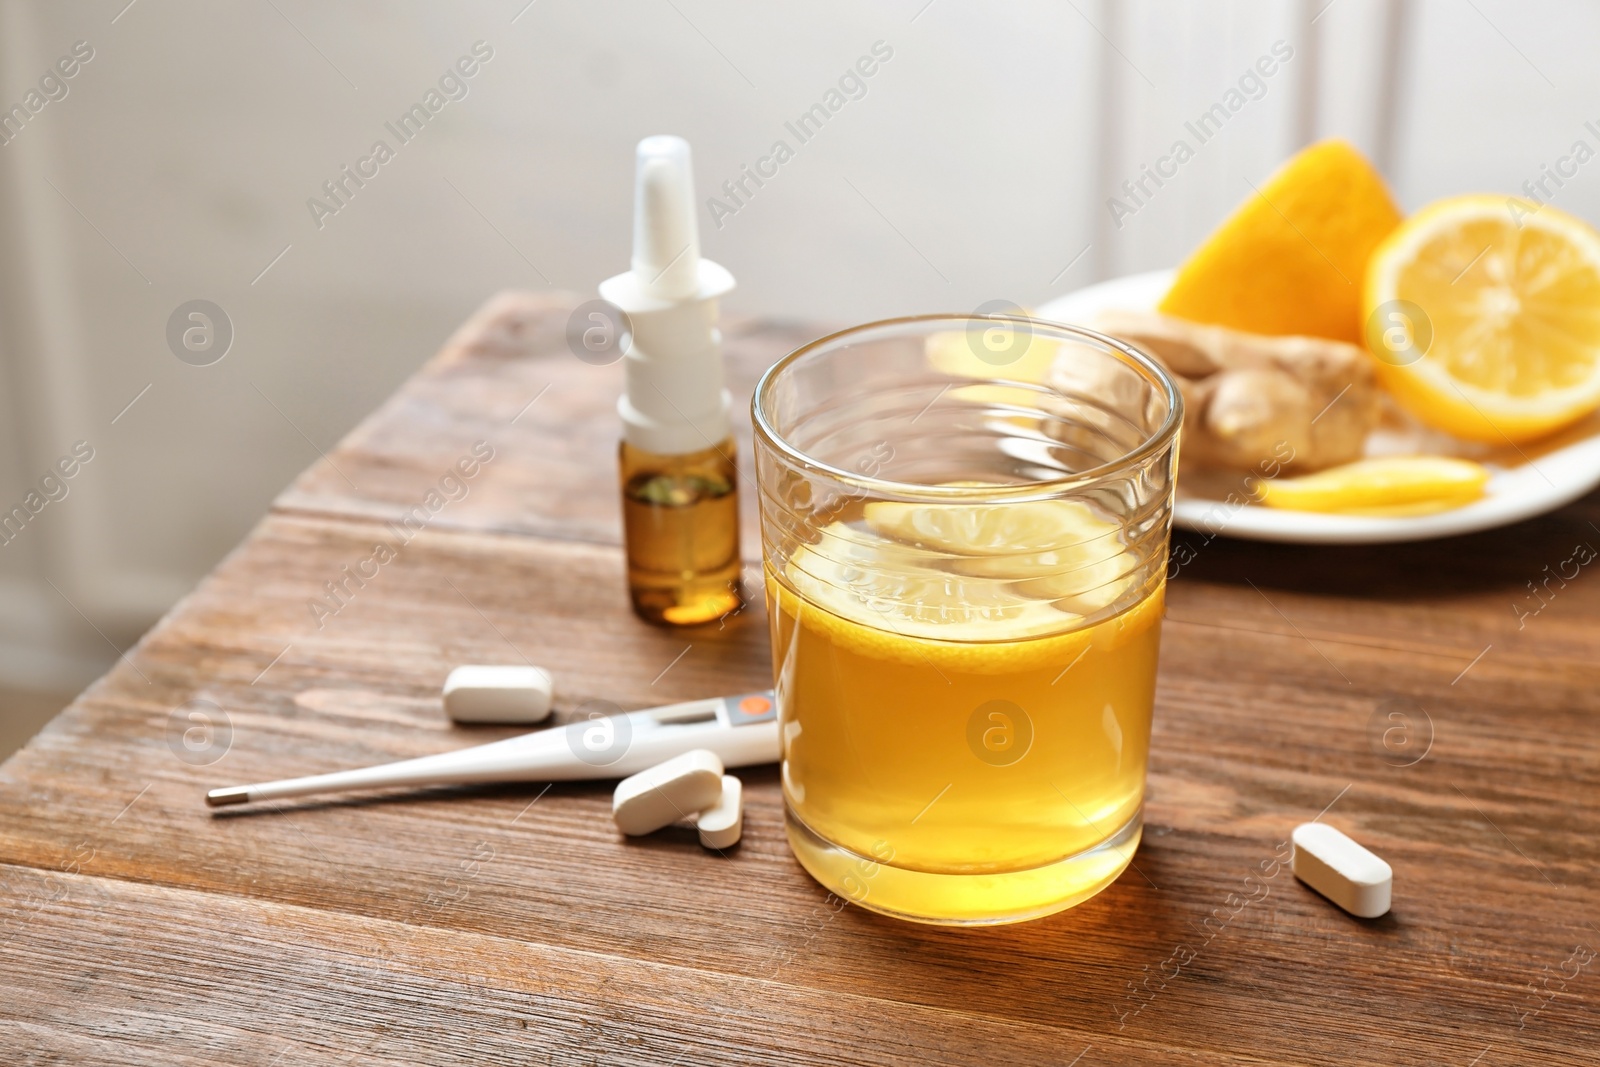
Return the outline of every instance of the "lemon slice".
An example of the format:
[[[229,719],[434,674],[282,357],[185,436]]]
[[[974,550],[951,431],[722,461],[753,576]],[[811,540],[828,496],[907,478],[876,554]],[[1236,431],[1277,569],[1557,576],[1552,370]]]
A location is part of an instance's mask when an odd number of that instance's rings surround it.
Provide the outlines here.
[[[1367,345],[1376,357],[1379,379],[1421,422],[1467,439],[1496,443],[1525,441],[1553,431],[1600,407],[1600,237],[1591,226],[1557,209],[1511,198],[1477,195],[1441,199],[1401,225],[1374,251],[1366,281]]]
[[[1261,481],[1258,491],[1261,502],[1271,507],[1316,512],[1395,517],[1429,514],[1460,507],[1481,497],[1490,472],[1476,462],[1444,457],[1413,456],[1362,460],[1301,477]]]
[[[1137,559],[1123,547],[1118,525],[1095,514],[1089,506],[1079,501],[1038,501],[999,505],[918,505],[884,502],[868,504],[864,510],[868,525],[883,536],[916,546],[962,556],[946,565],[958,574],[1006,583],[1023,595],[1056,602],[1058,609],[1077,615],[1091,615],[1118,600],[1133,585]]]
[[[1012,580],[1014,589],[1024,595],[1054,602],[1059,609],[1079,615],[1092,615],[1120,599],[1134,584],[1137,563],[1133,554],[1121,548],[1120,543],[1109,555],[1084,548],[1064,549],[1038,553],[960,560],[951,565],[957,573],[1003,581]]]
[[[1070,568],[1060,568],[1049,574],[1019,583],[1015,588],[1022,593],[1051,600],[1062,610],[1088,616],[1100,611],[1122,598],[1134,586],[1137,563],[1133,553],[1119,550],[1115,555],[1101,558],[1086,558],[1080,552]],[[1064,552],[1042,554],[1046,560],[1058,559],[1069,554]]]
[[[1012,583],[1018,593],[1055,602],[1060,609],[1085,616],[1094,614],[1121,598],[1134,584],[1137,558],[1123,547],[1116,525],[1104,522],[1102,532],[1067,547],[1034,552],[1015,552],[957,559],[946,564],[957,573]]]
[[[995,676],[1030,670],[1059,671],[1092,649],[1109,652],[1135,639],[1161,618],[1164,600],[1161,582],[1125,611],[1092,623],[1054,601],[1025,595],[1006,582],[954,573],[931,565],[936,556],[837,521],[824,529],[817,543],[799,547],[779,574],[768,565],[766,587],[778,634],[799,626],[840,647],[868,657],[950,672]]]
[[[1023,595],[996,581],[955,574],[926,565],[922,553],[895,543],[869,538],[838,521],[825,528],[818,543],[800,547],[787,563],[786,575],[793,588],[807,600],[844,619],[891,634],[952,642],[1009,641],[1066,630],[1080,618],[1048,602]]]
[[[1041,552],[1072,547],[1102,536],[1115,526],[1096,516],[1089,506],[1080,502],[1055,500],[981,505],[876,502],[865,505],[864,518],[871,529],[886,538],[922,548],[965,555]]]

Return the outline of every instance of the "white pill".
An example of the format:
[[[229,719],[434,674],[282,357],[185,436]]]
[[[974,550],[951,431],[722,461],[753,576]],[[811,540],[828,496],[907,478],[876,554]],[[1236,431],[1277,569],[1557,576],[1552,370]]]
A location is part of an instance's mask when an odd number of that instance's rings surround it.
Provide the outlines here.
[[[548,718],[551,710],[552,678],[549,671],[536,666],[507,666],[470,665],[458,667],[451,671],[443,687],[445,713],[454,721],[466,723],[536,723]]]
[[[723,791],[723,764],[715,752],[696,748],[625,779],[617,785],[613,800],[613,819],[623,834],[634,836],[651,833],[697,812],[701,812],[716,805]]]
[[[738,843],[742,834],[742,782],[736,777],[724,774],[721,779],[721,796],[714,805],[699,813],[695,821],[700,843],[708,849],[727,849]]]
[[[1362,918],[1377,918],[1390,910],[1393,871],[1388,863],[1334,827],[1318,822],[1304,823],[1294,830],[1292,868],[1296,877],[1349,913]]]

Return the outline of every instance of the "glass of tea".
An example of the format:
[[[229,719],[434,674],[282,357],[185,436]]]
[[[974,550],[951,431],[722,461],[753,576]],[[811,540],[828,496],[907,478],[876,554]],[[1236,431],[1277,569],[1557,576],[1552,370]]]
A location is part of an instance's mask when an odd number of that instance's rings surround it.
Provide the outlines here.
[[[867,908],[904,919],[943,924],[996,924],[1031,919],[1070,907],[1104,889],[1126,868],[1139,844],[1182,405],[1175,383],[1157,363],[1122,342],[1073,327],[1005,315],[910,317],[862,325],[807,344],[767,370],[754,396],[755,452],[789,841],[800,862],[824,887]]]

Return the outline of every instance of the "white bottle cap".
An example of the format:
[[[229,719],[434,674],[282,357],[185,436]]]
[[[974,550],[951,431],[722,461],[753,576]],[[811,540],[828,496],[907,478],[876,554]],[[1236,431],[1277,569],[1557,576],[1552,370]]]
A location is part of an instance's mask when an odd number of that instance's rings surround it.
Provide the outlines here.
[[[624,361],[625,389],[618,403],[626,442],[649,453],[675,455],[706,450],[729,436],[731,400],[724,388],[716,300],[734,287],[734,279],[722,266],[700,257],[690,147],[681,137],[658,135],[639,141],[636,157],[634,240],[630,271],[605,280],[599,294],[627,314],[632,334]]]

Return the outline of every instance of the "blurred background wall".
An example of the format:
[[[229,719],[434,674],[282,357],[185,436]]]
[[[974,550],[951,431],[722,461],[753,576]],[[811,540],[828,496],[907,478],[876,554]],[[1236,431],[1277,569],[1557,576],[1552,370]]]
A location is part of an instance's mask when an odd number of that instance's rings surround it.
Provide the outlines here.
[[[28,112],[0,128],[0,510],[13,507],[81,440],[94,457],[0,552],[0,754],[97,674],[238,541],[281,488],[413,372],[480,301],[500,287],[592,289],[628,263],[633,142],[658,131],[690,138],[703,198],[785,139],[796,151],[762,186],[701,220],[705,250],[739,277],[728,313],[834,321],[973,307],[997,297],[1029,306],[1108,276],[1173,264],[1285,156],[1310,139],[1344,135],[1375,159],[1406,209],[1454,191],[1515,191],[1600,122],[1600,7],[1590,3],[1495,0],[1069,0],[736,3],[727,0],[477,0],[472,2],[261,0],[0,0],[0,107]],[[205,367],[176,358],[168,340],[168,318],[191,299],[218,305],[234,331],[226,357]],[[804,145],[786,129],[876,48],[876,71]],[[480,60],[404,145],[389,129],[463,57]],[[1124,189],[1182,138],[1197,146],[1172,176],[1131,202]],[[1555,202],[1600,219],[1600,164],[1565,183]],[[1244,102],[1201,143],[1186,129],[1233,90]],[[361,164],[381,137],[394,158]],[[359,187],[342,169],[369,170]]]

